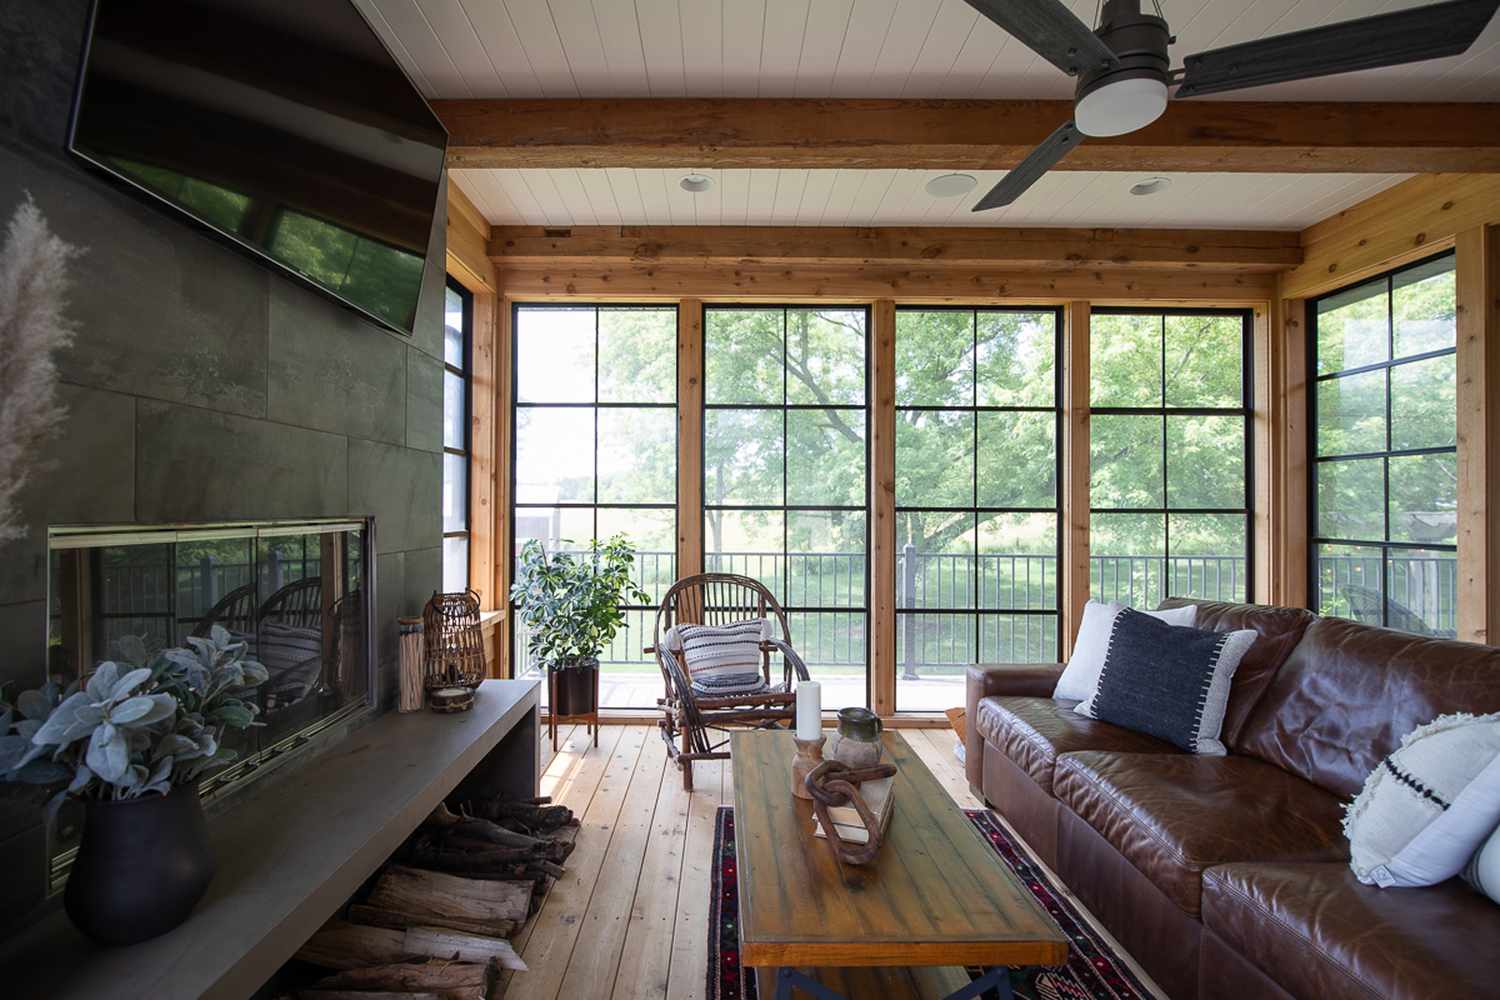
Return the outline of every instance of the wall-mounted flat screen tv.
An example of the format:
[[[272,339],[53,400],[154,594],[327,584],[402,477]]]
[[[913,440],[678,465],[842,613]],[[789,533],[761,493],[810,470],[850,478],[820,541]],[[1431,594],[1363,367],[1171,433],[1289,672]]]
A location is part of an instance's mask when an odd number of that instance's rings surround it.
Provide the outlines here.
[[[448,139],[440,122],[360,13],[348,0],[96,0],[71,131],[71,151],[159,202],[190,216],[239,246],[392,329],[409,334],[413,329]]]

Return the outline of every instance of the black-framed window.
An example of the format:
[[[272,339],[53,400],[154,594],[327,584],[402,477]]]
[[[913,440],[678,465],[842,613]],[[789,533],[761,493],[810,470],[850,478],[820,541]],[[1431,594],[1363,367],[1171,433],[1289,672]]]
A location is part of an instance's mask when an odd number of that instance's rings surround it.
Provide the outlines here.
[[[442,581],[444,592],[461,592],[469,589],[470,545],[469,477],[470,469],[470,373],[473,321],[473,299],[470,293],[450,277],[446,283],[443,371]]]
[[[1056,660],[1058,652],[1061,481],[1059,448],[1061,310],[1052,308],[912,308],[896,310],[896,710],[939,711],[960,700],[966,664],[978,662],[1028,662]]]
[[[711,306],[704,307],[704,464],[703,487],[705,569],[742,573],[764,582],[787,609],[794,646],[823,686],[823,706],[828,709],[868,704],[868,524],[866,496],[869,410],[867,369],[869,312],[865,306]]]
[[[1319,612],[1423,634],[1456,635],[1457,531],[1456,284],[1452,252],[1402,268],[1310,303],[1310,449],[1313,455],[1310,498],[1312,605]]]
[[[538,539],[551,551],[587,551],[592,540],[624,533],[634,545],[636,581],[658,602],[676,577],[677,491],[677,311],[675,306],[566,304],[516,304],[513,308],[513,414],[515,441],[511,458],[513,559],[528,539]],[[608,708],[654,708],[662,686],[654,659],[641,652],[649,642],[656,604],[626,606],[626,626],[601,656],[601,706]],[[514,661],[523,670],[537,666],[528,662],[525,634],[514,628]]]
[[[1188,596],[1237,602],[1248,600],[1252,586],[1252,492],[1251,313],[1244,311],[1100,309],[1092,311],[1090,326],[1090,529],[1091,595],[1098,599],[1153,609],[1166,596]]]

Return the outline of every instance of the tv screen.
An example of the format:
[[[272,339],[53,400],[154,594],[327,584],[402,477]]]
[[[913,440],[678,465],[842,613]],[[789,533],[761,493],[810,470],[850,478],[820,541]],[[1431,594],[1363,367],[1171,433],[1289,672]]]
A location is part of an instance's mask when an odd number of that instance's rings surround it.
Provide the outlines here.
[[[86,160],[392,329],[409,334],[413,328],[448,138],[440,122],[356,8],[344,0],[97,0],[71,132],[71,150]]]

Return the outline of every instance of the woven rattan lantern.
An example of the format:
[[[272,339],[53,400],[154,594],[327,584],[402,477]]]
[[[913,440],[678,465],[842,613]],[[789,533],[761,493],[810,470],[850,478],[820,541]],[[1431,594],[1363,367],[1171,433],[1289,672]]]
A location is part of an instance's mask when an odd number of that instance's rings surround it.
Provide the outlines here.
[[[473,590],[460,593],[434,593],[424,608],[423,619],[424,657],[423,662],[423,682],[429,706],[436,711],[463,711],[473,706],[473,692],[486,675],[486,664],[479,618],[479,597]]]

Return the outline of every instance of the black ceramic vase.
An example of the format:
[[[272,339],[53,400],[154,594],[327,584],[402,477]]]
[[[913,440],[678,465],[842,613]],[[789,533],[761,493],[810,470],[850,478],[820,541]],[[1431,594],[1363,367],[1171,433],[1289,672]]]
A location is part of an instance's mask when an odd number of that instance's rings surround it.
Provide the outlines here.
[[[568,667],[552,668],[555,694],[554,709],[559,716],[588,714],[596,710],[595,699],[597,685],[598,659],[593,656],[578,660]]]
[[[73,924],[96,942],[109,945],[131,944],[158,936],[183,922],[204,894],[214,874],[214,861],[208,841],[207,827],[196,784],[174,787],[170,793],[119,801],[87,800],[81,843],[65,888],[65,909]]]

